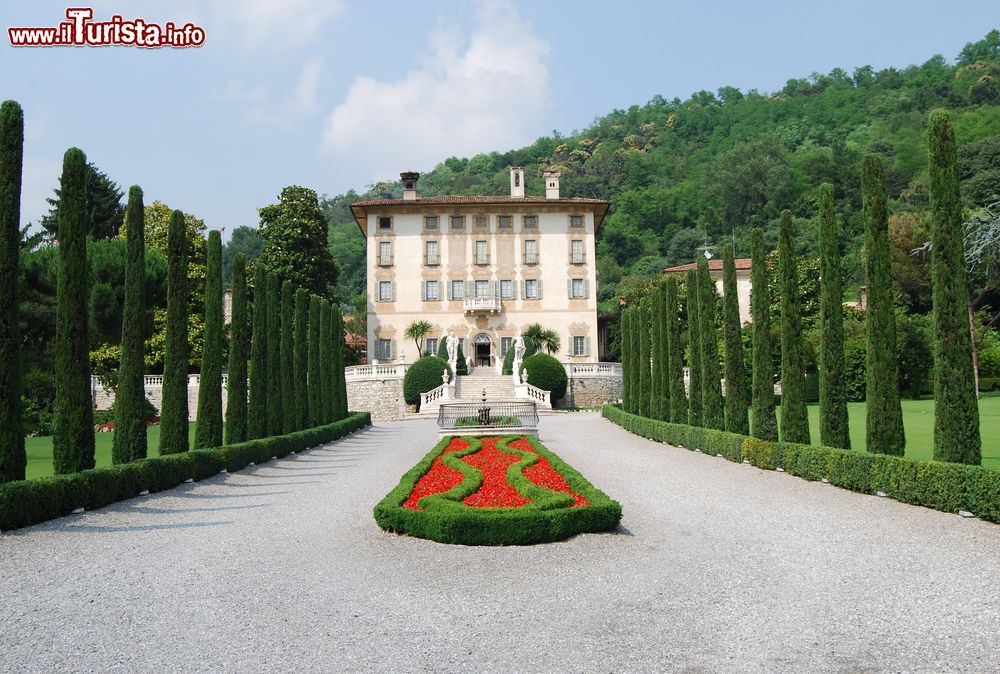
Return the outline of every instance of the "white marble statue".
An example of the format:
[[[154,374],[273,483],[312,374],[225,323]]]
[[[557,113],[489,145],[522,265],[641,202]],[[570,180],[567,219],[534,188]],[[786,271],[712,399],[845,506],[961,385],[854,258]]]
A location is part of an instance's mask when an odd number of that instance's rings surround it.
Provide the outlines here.
[[[449,363],[455,363],[457,358],[457,352],[459,339],[452,333],[450,331],[446,339],[446,347]]]
[[[521,372],[521,382],[522,384],[526,384],[528,383],[529,375],[528,371],[526,369]]]
[[[514,353],[514,361],[520,363],[522,360],[526,349],[523,337],[519,331],[516,336],[513,343]]]

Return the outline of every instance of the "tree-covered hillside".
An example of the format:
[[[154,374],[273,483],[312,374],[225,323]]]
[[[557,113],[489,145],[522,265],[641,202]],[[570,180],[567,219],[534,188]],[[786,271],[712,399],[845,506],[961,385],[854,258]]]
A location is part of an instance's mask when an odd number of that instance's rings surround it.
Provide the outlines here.
[[[553,133],[522,149],[447,159],[419,179],[420,194],[502,194],[508,192],[508,165],[525,164],[528,193],[543,194],[542,168],[554,167],[563,172],[563,195],[608,198],[613,205],[598,238],[599,297],[605,305],[629,284],[628,275],[647,275],[693,258],[698,247],[736,241],[738,255],[748,255],[750,226],[764,226],[771,249],[776,241],[778,213],[789,208],[798,220],[800,252],[815,252],[816,238],[812,223],[820,183],[834,184],[837,212],[843,223],[845,263],[850,287],[861,279],[860,161],[864,153],[875,152],[884,158],[896,234],[901,246],[922,242],[920,228],[928,206],[926,122],[930,109],[951,109],[962,154],[966,207],[981,206],[1000,191],[1000,32],[993,30],[982,40],[966,45],[953,63],[938,54],[920,65],[876,71],[869,66],[789,80],[782,90],[770,93],[723,87],[716,92],[698,91],[685,101],[660,98],[600,117],[588,128],[566,136]],[[364,246],[347,206],[358,198],[402,195],[398,182],[378,183],[363,194],[350,193],[323,200],[334,253],[342,269],[340,290],[344,297],[364,290]]]

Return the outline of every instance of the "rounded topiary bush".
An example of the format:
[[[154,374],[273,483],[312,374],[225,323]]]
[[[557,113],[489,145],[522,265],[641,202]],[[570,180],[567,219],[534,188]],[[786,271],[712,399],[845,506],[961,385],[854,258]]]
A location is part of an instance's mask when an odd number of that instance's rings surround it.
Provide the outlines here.
[[[550,392],[550,399],[553,404],[565,396],[568,380],[565,369],[559,361],[550,355],[542,353],[537,353],[523,360],[519,373],[519,377],[525,369],[529,374],[528,383],[536,387]]]
[[[442,372],[449,371],[449,378],[452,373],[449,365],[445,360],[436,356],[423,356],[413,363],[406,371],[403,384],[405,401],[409,404],[419,404],[421,394],[434,389],[442,384]]]
[[[502,371],[502,375],[511,375],[513,371],[514,352],[514,348],[512,345],[505,354],[503,362]],[[525,351],[521,362],[538,351],[533,342],[526,340],[525,343]]]

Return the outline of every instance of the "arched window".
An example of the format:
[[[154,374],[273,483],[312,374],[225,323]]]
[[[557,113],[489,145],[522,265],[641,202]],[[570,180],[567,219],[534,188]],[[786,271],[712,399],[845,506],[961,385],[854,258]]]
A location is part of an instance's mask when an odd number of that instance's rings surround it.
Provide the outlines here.
[[[519,187],[520,185],[520,173],[515,171],[514,180],[515,187]]]

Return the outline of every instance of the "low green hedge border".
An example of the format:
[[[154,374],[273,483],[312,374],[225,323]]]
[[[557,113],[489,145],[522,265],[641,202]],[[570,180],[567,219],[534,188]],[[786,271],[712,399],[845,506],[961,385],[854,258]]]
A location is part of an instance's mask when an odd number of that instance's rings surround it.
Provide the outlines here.
[[[443,438],[426,456],[404,475],[398,485],[374,508],[374,518],[382,529],[444,543],[470,545],[521,545],[559,541],[580,533],[612,530],[619,524],[622,514],[621,506],[591,484],[579,473],[531,437],[526,438],[538,454],[510,448],[507,443],[523,436],[501,436],[498,449],[522,458],[508,468],[507,481],[532,502],[518,508],[477,508],[464,506],[461,501],[478,490],[482,482],[482,473],[459,459],[480,449],[481,438],[463,437],[470,447],[445,455],[442,460],[445,465],[462,473],[465,479],[448,492],[426,496],[420,500],[421,511],[402,507],[416,484],[452,441],[452,437]],[[534,485],[522,471],[537,461],[544,456],[564,478],[571,489],[585,497],[591,505],[568,509],[572,496]]]
[[[222,470],[237,471],[251,463],[261,463],[332,441],[371,423],[370,413],[358,412],[331,424],[279,436],[275,436],[217,448],[197,450],[73,473],[0,484],[0,530],[9,530],[39,523],[68,514],[81,507],[90,510],[136,496],[143,491],[155,492],[172,488],[190,479],[199,481],[217,474]]]
[[[616,406],[608,405],[602,409],[603,417],[640,436],[713,455],[719,454],[734,462],[746,461],[761,469],[778,469],[808,480],[827,480],[835,486],[867,494],[882,493],[898,501],[952,513],[962,510],[971,512],[983,520],[1000,523],[1000,469],[944,462],[919,460],[818,446],[768,441],[726,432],[655,420],[625,412]]]

